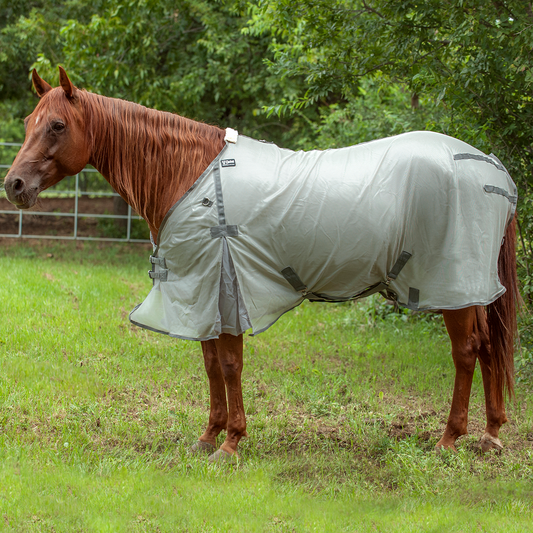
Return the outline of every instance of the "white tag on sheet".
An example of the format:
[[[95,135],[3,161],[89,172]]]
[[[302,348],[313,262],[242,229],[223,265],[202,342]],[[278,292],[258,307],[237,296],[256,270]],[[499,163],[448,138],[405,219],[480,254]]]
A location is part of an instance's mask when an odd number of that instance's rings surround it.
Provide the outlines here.
[[[231,128],[226,128],[226,133],[224,139],[224,141],[232,143],[236,143],[238,138],[238,131]]]

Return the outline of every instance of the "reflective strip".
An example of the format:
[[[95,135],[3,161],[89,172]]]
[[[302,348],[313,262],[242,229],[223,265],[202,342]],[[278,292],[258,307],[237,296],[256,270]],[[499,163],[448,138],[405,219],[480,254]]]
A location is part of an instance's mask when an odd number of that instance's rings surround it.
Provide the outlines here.
[[[217,206],[219,223],[221,226],[226,224],[224,209],[222,189],[221,185],[220,172],[220,168],[218,163],[213,170],[213,174],[216,194],[216,202]]]
[[[321,293],[317,293],[311,292],[303,295],[310,301],[316,301],[334,303],[340,303],[350,301],[358,300],[386,290],[388,289],[388,282],[380,282],[359,292],[352,296],[344,297],[333,296]]]
[[[454,154],[454,160],[468,160],[470,159],[479,161],[483,161],[491,164],[495,166],[499,170],[507,172],[506,168],[500,162],[493,159],[487,156],[475,154],[464,153]]]
[[[162,268],[167,268],[166,266],[166,262],[164,257],[155,257],[151,255],[150,257],[150,261],[152,264],[156,264],[160,266]]]
[[[508,192],[501,188],[496,186],[488,185],[484,185],[484,190],[488,193],[492,193],[497,194],[503,196],[509,200],[512,204],[516,204],[517,202],[517,196],[510,195]]]
[[[220,166],[218,165],[213,168],[213,175],[215,187],[217,210],[218,212],[219,226],[210,227],[211,237],[216,238],[230,236],[239,236],[238,225],[226,225],[223,197],[220,173]]]
[[[508,175],[511,180],[512,188],[513,188],[512,195],[509,196],[516,198],[514,202],[510,200],[512,205],[511,212],[508,224],[510,224],[513,219],[515,215],[516,209],[517,204],[518,192],[516,185],[510,176],[508,172],[507,173]],[[503,166],[504,166],[498,158],[498,157],[491,153],[490,157],[494,158],[497,162]]]
[[[232,236],[238,236],[239,234],[238,225],[220,225],[218,226],[214,226],[210,228],[211,236],[213,238],[225,237]]]
[[[377,293],[388,290],[388,284],[384,282],[379,282],[379,283],[370,287],[369,287],[360,293],[359,293],[354,297],[352,297],[352,299],[356,298],[357,299],[365,298]]]
[[[152,279],[158,279],[161,281],[167,281],[168,274],[168,270],[166,269],[158,272],[150,271],[148,271],[149,277]]]

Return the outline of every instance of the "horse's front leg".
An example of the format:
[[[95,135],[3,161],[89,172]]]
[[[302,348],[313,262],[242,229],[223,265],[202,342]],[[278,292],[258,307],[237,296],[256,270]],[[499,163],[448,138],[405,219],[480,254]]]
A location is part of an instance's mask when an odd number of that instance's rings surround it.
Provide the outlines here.
[[[193,453],[202,452],[206,452],[211,454],[216,451],[216,439],[219,433],[227,428],[228,414],[226,395],[226,390],[224,377],[217,352],[217,348],[214,340],[201,341],[205,368],[209,379],[210,399],[210,412],[208,425],[205,431],[200,437],[197,443],[194,444],[191,450]]]
[[[243,402],[241,380],[241,375],[243,367],[243,335],[235,336],[228,334],[222,334],[219,339],[214,340],[221,370],[225,381],[229,411],[228,415],[226,439],[219,449],[214,454],[209,457],[210,461],[222,461],[233,460],[237,455],[237,450],[238,444],[241,438],[246,435],[246,422]]]

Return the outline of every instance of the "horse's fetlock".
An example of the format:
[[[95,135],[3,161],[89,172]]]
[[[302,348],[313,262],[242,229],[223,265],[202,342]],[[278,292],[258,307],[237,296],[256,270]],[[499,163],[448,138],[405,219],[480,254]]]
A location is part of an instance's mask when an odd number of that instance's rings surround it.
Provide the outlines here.
[[[227,429],[228,435],[234,435],[239,437],[239,438],[243,436],[246,432],[246,422],[247,421],[238,419],[233,421],[229,424],[227,425]]]

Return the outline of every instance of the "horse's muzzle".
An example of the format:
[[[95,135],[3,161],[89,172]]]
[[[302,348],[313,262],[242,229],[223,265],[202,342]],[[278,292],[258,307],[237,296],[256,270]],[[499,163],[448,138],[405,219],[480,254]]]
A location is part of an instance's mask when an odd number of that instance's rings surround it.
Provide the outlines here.
[[[8,174],[5,179],[4,186],[7,198],[15,206],[20,209],[30,209],[35,203],[37,198],[38,190],[37,186],[28,185],[22,177],[16,175]]]

